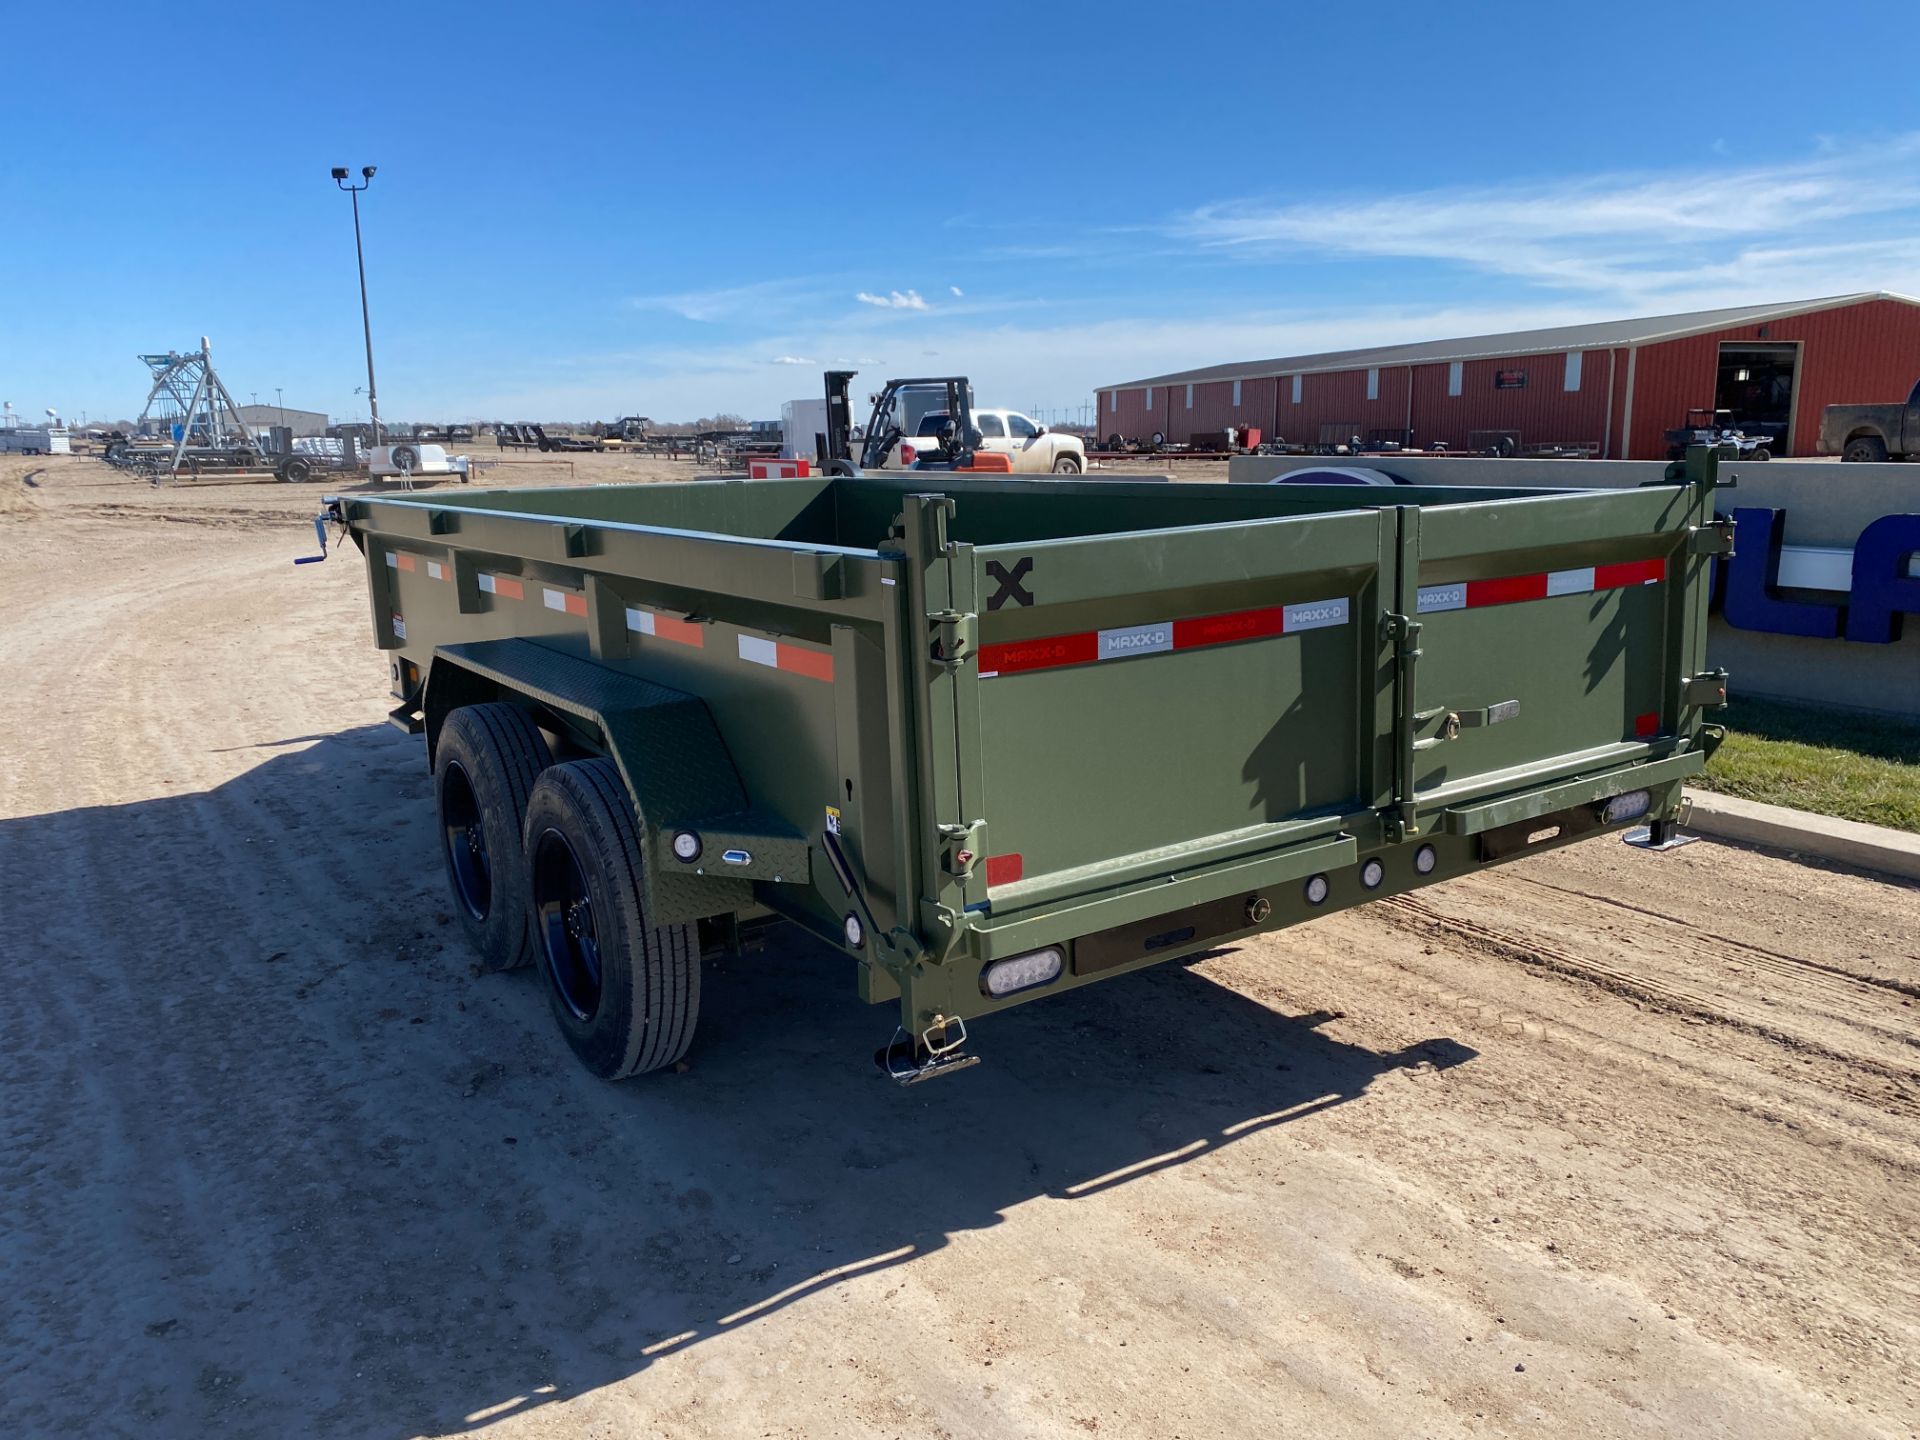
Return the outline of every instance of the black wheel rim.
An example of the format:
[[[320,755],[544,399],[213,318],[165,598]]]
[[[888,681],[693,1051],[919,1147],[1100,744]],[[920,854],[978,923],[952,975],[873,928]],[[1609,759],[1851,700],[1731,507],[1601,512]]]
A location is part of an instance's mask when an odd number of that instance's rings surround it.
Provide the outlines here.
[[[532,887],[537,929],[550,978],[559,997],[576,1019],[587,1021],[598,1011],[602,993],[602,962],[586,876],[570,843],[557,830],[547,829],[535,844],[532,867]]]
[[[458,762],[450,762],[442,780],[441,805],[444,838],[456,892],[463,906],[475,920],[486,920],[491,907],[491,867],[476,799],[469,775]]]

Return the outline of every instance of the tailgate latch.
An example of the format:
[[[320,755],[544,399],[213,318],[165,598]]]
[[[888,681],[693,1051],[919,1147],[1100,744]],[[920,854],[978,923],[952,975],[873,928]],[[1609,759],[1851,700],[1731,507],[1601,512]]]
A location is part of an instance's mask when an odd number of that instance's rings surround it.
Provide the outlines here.
[[[1518,699],[1510,699],[1477,709],[1455,710],[1431,710],[1417,713],[1414,718],[1422,726],[1438,718],[1441,723],[1435,736],[1417,740],[1414,745],[1415,750],[1425,750],[1457,738],[1463,729],[1488,727],[1518,717],[1520,706]]]

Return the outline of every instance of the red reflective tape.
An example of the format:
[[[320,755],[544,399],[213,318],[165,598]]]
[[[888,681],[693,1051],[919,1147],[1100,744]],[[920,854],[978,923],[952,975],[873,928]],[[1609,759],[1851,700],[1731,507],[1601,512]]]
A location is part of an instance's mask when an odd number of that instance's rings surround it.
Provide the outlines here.
[[[398,569],[405,571],[414,571],[417,567],[415,557],[411,554],[404,552],[396,552],[396,565]]]
[[[1023,856],[1018,852],[1004,855],[986,857],[985,866],[986,882],[989,888],[1013,883],[1022,879],[1024,872]]]
[[[1541,599],[1547,596],[1548,578],[1545,573],[1533,574],[1467,582],[1466,604],[1468,608]]]
[[[494,588],[493,593],[500,597],[518,600],[524,599],[524,587],[519,579],[497,574],[493,576]]]
[[[656,612],[653,618],[653,637],[700,648],[704,647],[704,627],[698,624],[672,618]]]
[[[1667,562],[1663,559],[1648,560],[1596,566],[1594,585],[1595,590],[1627,587],[1664,581],[1667,574]]]
[[[1175,650],[1280,635],[1284,627],[1284,609],[1275,606],[1176,621],[1173,630],[1173,645]]]
[[[782,642],[777,644],[777,664],[779,669],[831,683],[835,677],[832,653],[809,650]]]
[[[565,597],[565,610],[567,614],[584,617],[588,612],[587,602],[583,594],[567,593]]]
[[[1637,716],[1634,723],[1634,732],[1636,737],[1643,738],[1656,735],[1660,732],[1661,718],[1658,712],[1647,712]]]
[[[749,479],[788,478],[811,478],[811,462],[802,459],[788,460],[763,460],[748,461]]]
[[[1098,655],[1098,636],[1094,631],[1027,641],[1008,642],[981,646],[977,668],[982,674],[1009,673],[1094,662]]]

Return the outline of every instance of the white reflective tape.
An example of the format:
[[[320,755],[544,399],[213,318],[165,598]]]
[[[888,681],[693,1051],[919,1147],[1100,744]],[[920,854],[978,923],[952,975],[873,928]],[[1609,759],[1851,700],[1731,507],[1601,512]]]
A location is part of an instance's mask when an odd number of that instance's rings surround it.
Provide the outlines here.
[[[1547,578],[1547,596],[1588,593],[1594,589],[1595,571],[1592,566],[1579,569],[1549,572]]]
[[[445,569],[440,562],[429,560],[426,565],[430,577],[437,580],[445,578]]]
[[[478,577],[478,586],[481,591],[487,593],[496,593],[495,577],[488,573],[482,572]]]
[[[1155,624],[1098,631],[1099,649],[1098,658],[1102,660],[1132,655],[1170,651],[1173,647],[1173,625],[1167,621]]]
[[[546,608],[554,609],[562,612],[566,610],[566,596],[564,592],[550,588],[545,588],[543,592],[543,602]]]
[[[1349,598],[1344,597],[1332,600],[1283,606],[1283,631],[1287,633],[1348,624],[1349,617]]]
[[[655,634],[654,616],[652,612],[637,608],[630,607],[625,609],[626,626],[628,630],[648,635]]]
[[[385,555],[385,561],[388,567],[398,569],[398,557],[396,552],[388,551]]]
[[[1417,601],[1417,613],[1462,609],[1466,607],[1466,585],[1461,583],[1451,585],[1423,587],[1418,590]]]
[[[743,634],[738,637],[738,646],[740,658],[750,662],[778,669],[778,648],[776,642],[762,638]]]

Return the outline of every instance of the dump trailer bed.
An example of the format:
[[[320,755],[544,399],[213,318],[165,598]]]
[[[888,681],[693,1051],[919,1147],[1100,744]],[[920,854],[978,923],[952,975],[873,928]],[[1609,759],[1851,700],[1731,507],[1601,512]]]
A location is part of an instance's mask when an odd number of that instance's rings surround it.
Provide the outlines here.
[[[1704,664],[1709,557],[1730,547],[1712,513],[1716,458],[1700,449],[1660,484],[1624,491],[963,480],[949,475],[686,483],[335,499],[328,506],[366,555],[376,643],[390,654],[396,723],[425,733],[461,916],[493,960],[543,964],[563,1030],[592,1069],[615,1076],[677,1059],[691,1033],[700,949],[772,914],[850,956],[862,999],[899,1007],[892,1069],[905,1076],[957,1062],[968,1022],[1015,1004],[1636,823],[1666,831],[1719,732],[1704,720],[1725,686]]]

